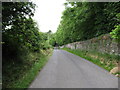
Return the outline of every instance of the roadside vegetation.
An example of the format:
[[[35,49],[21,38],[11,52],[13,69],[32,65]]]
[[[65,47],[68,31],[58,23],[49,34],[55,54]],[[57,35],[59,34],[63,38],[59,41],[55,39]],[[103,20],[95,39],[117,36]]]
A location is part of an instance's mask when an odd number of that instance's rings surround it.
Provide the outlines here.
[[[67,2],[63,5],[65,5],[65,10],[63,11],[60,23],[57,29],[57,32],[53,34],[50,40],[51,45],[56,46],[56,45],[62,47],[60,46],[66,45],[70,43],[81,41],[89,40],[89,39],[110,33],[115,42],[119,43],[118,44],[118,48],[120,45],[120,12],[119,14],[120,8],[120,3],[118,2]],[[104,68],[109,71],[115,67],[118,69],[118,60],[120,57],[118,56],[106,54],[99,53],[94,51],[93,52],[89,51],[87,51],[73,50],[64,48],[64,50],[66,50],[70,52],[80,56],[91,61],[96,64]]]
[[[30,53],[32,54],[27,56],[30,56],[26,59],[25,59],[23,63],[19,63],[21,62],[17,63],[17,62],[13,64],[11,63],[10,62],[8,66],[8,63],[6,68],[4,68],[3,79],[4,80],[3,83],[3,88],[28,88],[30,84],[35,78],[39,72],[41,70],[48,60],[50,55],[52,54],[51,51],[52,53],[52,49],[48,49],[50,50],[46,50],[42,52],[46,53],[41,55],[40,53]]]
[[[93,37],[97,37],[103,34],[106,34],[112,32],[111,34],[113,38],[117,39],[117,42],[119,39],[117,38],[120,38],[120,30],[119,25],[120,27],[120,12],[119,14],[120,8],[120,3],[118,2],[66,2],[65,5],[65,10],[63,11],[60,23],[57,29],[57,32],[53,34],[51,39],[50,41],[51,45],[56,45],[61,46],[70,43],[74,42],[87,40],[93,38]]]
[[[36,5],[31,2],[3,2],[2,5],[2,19],[3,17],[2,24],[2,66],[2,88],[28,88],[29,85],[35,77],[39,71],[44,66],[47,61],[48,57],[52,52],[52,47],[49,43],[48,37],[50,33],[51,32],[43,33],[39,31],[37,24],[32,18],[34,15]]]
[[[57,32],[53,34],[51,31],[50,31],[46,33],[40,32],[40,31],[37,24],[33,19],[34,14],[36,5],[31,2],[2,2],[2,81],[3,79],[2,84],[3,88],[28,88],[29,85],[35,77],[39,71],[44,66],[47,61],[48,56],[51,55],[53,46],[61,46],[70,43],[80,41],[87,40],[94,37],[111,32],[112,37],[118,42],[120,41],[120,32],[119,21],[120,13],[119,15],[120,7],[119,8],[120,4],[119,2],[86,2],[67,2],[63,5],[65,5],[65,9],[62,15],[60,23],[57,29]],[[66,50],[89,60],[104,68],[109,71],[114,67],[117,66],[118,61],[117,56],[105,54],[101,54],[96,52],[73,50],[69,50],[71,49],[64,48],[64,50]]]
[[[96,64],[101,67],[105,69],[110,72],[114,67],[118,67],[118,64],[120,56],[116,55],[112,55],[105,53],[100,53],[95,51],[91,51],[79,50],[67,48],[63,48],[63,50],[65,50],[69,52],[79,56],[88,60],[94,63],[95,64]],[[118,76],[117,74],[120,74],[120,72],[115,72],[117,73],[113,73]]]

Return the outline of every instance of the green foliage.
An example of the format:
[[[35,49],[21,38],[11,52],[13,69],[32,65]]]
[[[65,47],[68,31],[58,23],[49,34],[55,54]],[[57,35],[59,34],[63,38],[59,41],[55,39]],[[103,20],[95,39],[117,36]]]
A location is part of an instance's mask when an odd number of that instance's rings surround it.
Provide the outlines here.
[[[59,45],[63,45],[69,43],[78,41],[82,40],[86,40],[97,36],[111,32],[111,31],[117,23],[118,23],[116,19],[114,18],[117,13],[119,13],[120,10],[119,5],[120,7],[120,3],[116,2],[68,2],[63,5],[65,5],[65,9],[61,18],[61,21],[58,27],[57,31],[54,36],[51,42],[55,42]]]
[[[120,42],[120,25],[116,25],[114,30],[110,33],[112,36],[112,38],[116,39],[117,42]]]
[[[3,13],[3,26],[2,32],[3,38],[3,57],[6,60],[10,58],[15,61],[21,59],[22,55],[26,55],[30,52],[39,52],[40,49],[47,48],[45,45],[43,45],[44,42],[45,44],[47,35],[45,37],[44,33],[40,32],[39,31],[39,30],[36,23],[35,23],[31,17],[35,14],[32,13],[34,13],[35,5],[29,2],[18,2],[14,3],[10,2],[4,2],[3,5],[2,9]]]
[[[34,14],[35,8],[35,4],[34,4],[30,2],[3,2],[2,5],[2,14],[3,18],[2,23],[2,43],[2,58],[3,78],[3,88],[10,87],[11,87],[12,84],[14,88],[14,82],[18,79],[19,79],[25,75],[27,71],[29,71],[34,64],[40,60],[43,55],[43,49],[46,50],[49,48],[50,48],[50,46],[48,42],[48,34],[40,32],[39,31],[37,24],[32,18],[32,17]],[[41,60],[40,62],[42,62]]]
[[[10,70],[6,70],[8,74],[7,74],[6,78],[3,79],[7,81],[8,82],[3,82],[3,88],[16,88],[14,89],[19,88],[24,88],[22,89],[27,88],[28,88],[31,83],[35,78],[36,76],[46,63],[48,60],[48,58],[51,54],[51,49],[46,51],[48,53],[46,57],[46,55],[40,55],[40,53],[31,53],[29,56],[29,60],[25,60],[28,61],[23,63],[24,64],[17,64],[19,63],[12,65],[11,64],[7,66],[10,68],[6,68]]]
[[[3,14],[2,12],[3,17],[2,26],[3,27],[2,30],[2,36],[4,44],[3,45],[3,58],[6,58],[3,60],[6,60],[10,58],[13,60],[15,59],[16,60],[20,59],[21,56],[27,54],[29,51],[29,49],[33,50],[32,46],[35,45],[37,46],[34,48],[35,51],[35,48],[39,46],[35,44],[35,40],[37,40],[39,38],[37,32],[38,34],[38,30],[35,26],[35,25],[34,21],[30,18],[33,16],[34,4],[27,2],[20,3],[18,2],[15,3],[11,2],[5,2],[1,4],[4,6],[2,6],[2,10]]]
[[[115,29],[111,30],[113,31],[109,33],[112,35],[112,39],[113,38],[118,42],[120,43],[120,25],[118,24],[119,25],[115,25]],[[120,23],[120,13],[116,15],[117,17],[117,19]]]

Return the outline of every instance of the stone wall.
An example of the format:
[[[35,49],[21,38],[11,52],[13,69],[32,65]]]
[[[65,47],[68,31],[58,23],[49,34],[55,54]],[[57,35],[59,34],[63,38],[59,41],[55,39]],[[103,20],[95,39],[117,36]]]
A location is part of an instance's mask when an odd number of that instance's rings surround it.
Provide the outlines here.
[[[111,34],[107,34],[94,38],[90,39],[90,40],[83,41],[71,43],[63,46],[64,47],[70,48],[73,49],[87,50],[90,51],[97,51],[103,53],[107,53],[111,54],[120,55],[119,51],[119,47],[120,45],[113,40],[110,35]]]

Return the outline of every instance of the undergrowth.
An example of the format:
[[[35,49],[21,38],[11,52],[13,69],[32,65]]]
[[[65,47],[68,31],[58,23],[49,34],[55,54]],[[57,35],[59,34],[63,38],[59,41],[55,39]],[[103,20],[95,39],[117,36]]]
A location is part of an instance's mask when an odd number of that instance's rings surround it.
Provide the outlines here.
[[[30,84],[34,79],[38,73],[46,63],[48,59],[48,58],[51,54],[52,50],[51,49],[47,50],[42,50],[41,53],[29,53],[28,56],[22,58],[26,59],[21,62],[22,61],[12,62],[11,62],[12,60],[4,65],[3,66],[3,78],[2,76],[3,82],[2,87],[3,89],[8,88],[28,88],[28,87]]]

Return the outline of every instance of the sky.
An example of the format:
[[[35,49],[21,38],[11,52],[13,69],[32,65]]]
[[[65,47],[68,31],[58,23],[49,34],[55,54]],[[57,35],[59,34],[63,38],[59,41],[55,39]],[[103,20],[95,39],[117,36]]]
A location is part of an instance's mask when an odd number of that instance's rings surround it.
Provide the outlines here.
[[[30,0],[33,2],[37,5],[35,13],[33,19],[36,21],[41,32],[48,32],[50,29],[54,34],[57,30],[57,28],[59,24],[61,19],[62,13],[64,10],[65,9],[64,4],[66,1],[67,0]]]

